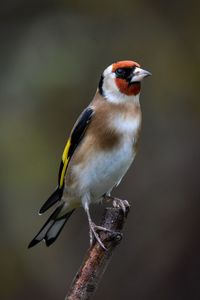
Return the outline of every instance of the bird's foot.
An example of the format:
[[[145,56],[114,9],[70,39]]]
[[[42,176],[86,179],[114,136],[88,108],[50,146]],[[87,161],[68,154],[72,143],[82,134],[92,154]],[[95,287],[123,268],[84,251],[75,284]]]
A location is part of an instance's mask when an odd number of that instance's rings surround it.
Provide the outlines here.
[[[127,215],[127,211],[131,210],[130,209],[130,205],[128,201],[126,200],[122,200],[118,198],[116,198],[112,196],[109,194],[105,194],[105,197],[104,195],[105,200],[110,201],[114,202],[113,203],[113,207],[116,208],[120,208],[123,212],[125,216]]]
[[[128,201],[127,200],[123,200],[116,198],[114,198],[113,201],[113,207],[118,208],[120,208],[123,212],[126,217],[127,211],[131,210],[130,209],[130,205]]]
[[[105,246],[101,240],[100,235],[99,237],[98,231],[101,231],[108,232],[115,235],[120,233],[118,233],[116,232],[101,226],[99,226],[95,224],[92,221],[90,224],[90,246],[92,246],[94,242],[94,240],[96,240],[104,250],[108,250]]]

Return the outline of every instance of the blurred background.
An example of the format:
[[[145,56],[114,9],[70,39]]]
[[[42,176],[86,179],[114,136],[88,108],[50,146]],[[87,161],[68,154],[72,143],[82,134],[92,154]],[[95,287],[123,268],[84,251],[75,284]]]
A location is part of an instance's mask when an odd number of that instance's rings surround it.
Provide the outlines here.
[[[114,194],[131,202],[132,208],[124,232],[124,240],[115,252],[94,299],[178,300],[200,299],[200,116],[199,80],[200,76],[200,42],[199,1],[154,1],[136,0],[112,1],[8,0],[1,4],[0,15],[0,140],[1,177],[0,200],[1,244],[0,253],[1,261],[0,298],[5,300],[16,299],[46,299],[50,300],[63,299],[84,256],[89,243],[87,217],[81,208],[73,215],[56,243],[47,249],[43,243],[27,251],[27,245],[45,221],[48,215],[38,216],[37,211],[56,186],[60,158],[67,138],[76,118],[93,97],[101,73],[108,65],[117,60],[132,59],[137,61],[154,75],[144,81],[141,98],[141,103],[143,114],[143,127],[140,150],[133,166]],[[100,205],[92,208],[93,220],[99,222],[103,209]]]

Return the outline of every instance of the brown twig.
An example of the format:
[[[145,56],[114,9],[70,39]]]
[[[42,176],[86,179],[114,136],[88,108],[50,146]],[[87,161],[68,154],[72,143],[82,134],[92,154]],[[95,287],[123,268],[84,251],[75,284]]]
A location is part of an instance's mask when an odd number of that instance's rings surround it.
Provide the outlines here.
[[[113,251],[120,242],[122,238],[122,234],[121,231],[123,227],[125,219],[127,216],[129,209],[126,210],[126,214],[124,214],[122,210],[118,208],[106,208],[102,217],[101,226],[102,226],[115,232],[116,233],[104,232],[100,232],[100,236],[107,250],[105,250],[96,242],[90,247],[88,251],[80,269],[76,275],[73,281],[68,294],[64,300],[86,300],[91,299],[94,294],[105,271],[111,258]]]

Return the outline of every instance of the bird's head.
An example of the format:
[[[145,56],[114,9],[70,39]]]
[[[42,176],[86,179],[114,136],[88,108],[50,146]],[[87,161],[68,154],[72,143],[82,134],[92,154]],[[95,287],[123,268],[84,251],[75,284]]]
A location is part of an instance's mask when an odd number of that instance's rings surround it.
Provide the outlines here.
[[[134,99],[136,97],[137,99],[140,92],[141,86],[141,81],[146,77],[151,75],[151,73],[141,68],[137,62],[126,60],[128,61],[119,61],[113,64],[106,68],[102,74],[99,84],[99,91],[101,95],[111,102],[118,103]]]

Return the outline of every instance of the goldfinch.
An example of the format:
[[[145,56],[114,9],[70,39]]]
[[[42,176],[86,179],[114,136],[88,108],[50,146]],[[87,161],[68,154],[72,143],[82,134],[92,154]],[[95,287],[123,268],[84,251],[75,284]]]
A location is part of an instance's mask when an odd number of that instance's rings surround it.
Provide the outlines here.
[[[92,101],[89,105],[82,113],[76,122],[64,149],[60,165],[57,188],[40,209],[39,214],[43,213],[57,203],[56,208],[39,232],[29,244],[29,248],[44,240],[47,246],[51,245],[56,239],[67,221],[76,208],[83,206],[86,212],[89,224],[90,234],[90,244],[95,238],[104,249],[105,248],[98,234],[98,230],[106,230],[106,229],[96,225],[92,221],[89,210],[89,205],[97,203],[106,197],[112,198],[110,194],[114,187],[119,184],[135,158],[141,126],[141,112],[139,99],[141,88],[141,81],[151,73],[141,68],[139,64],[133,61],[120,61],[114,63],[105,69],[101,76],[96,93]],[[116,200],[114,205],[123,208],[128,203]]]

